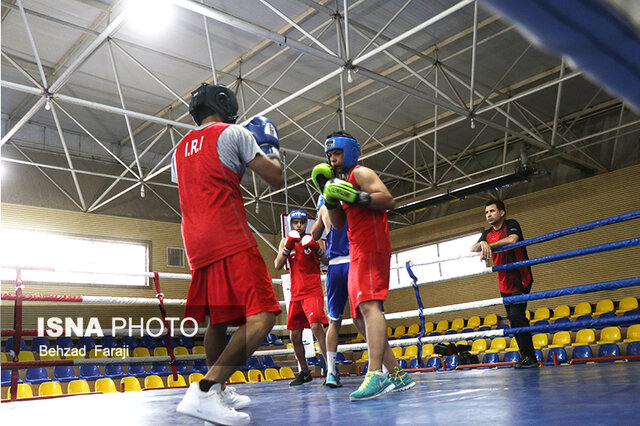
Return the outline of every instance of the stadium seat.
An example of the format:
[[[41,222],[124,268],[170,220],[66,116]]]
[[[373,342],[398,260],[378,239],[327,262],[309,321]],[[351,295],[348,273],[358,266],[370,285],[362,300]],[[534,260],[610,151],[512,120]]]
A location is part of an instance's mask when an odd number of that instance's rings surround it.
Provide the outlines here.
[[[509,347],[504,350],[507,352],[518,352],[519,350],[517,339],[515,337],[511,337]]]
[[[95,345],[95,341],[92,337],[88,336],[83,336],[78,339],[78,348],[84,348],[88,354],[92,349],[95,349],[96,343]]]
[[[407,362],[408,361],[404,359],[400,359],[398,360],[397,360],[399,365],[401,369],[404,369],[408,368]]]
[[[283,346],[285,344],[284,343],[281,339],[277,337],[277,335],[273,333],[269,333],[267,336],[267,342],[271,345]]]
[[[422,358],[426,358],[430,356],[434,353],[434,345],[430,343],[426,344],[423,344],[422,349]]]
[[[554,322],[555,324],[562,323],[571,323],[571,319],[568,317],[560,317],[562,318],[557,318]]]
[[[200,372],[198,373],[206,374],[209,370],[204,359],[200,360],[196,360],[191,363],[191,370],[194,372]]]
[[[471,350],[470,351],[471,354],[475,354],[476,355],[485,352],[487,349],[487,343],[485,339],[478,339],[473,341]]]
[[[32,384],[39,384],[50,381],[52,380],[48,376],[46,368],[42,367],[37,367],[35,368],[27,368],[25,374],[25,381]]]
[[[94,385],[95,389],[96,392],[107,393],[117,393],[117,388],[116,390],[115,384],[112,378],[103,378],[97,380]]]
[[[118,347],[116,338],[112,336],[108,335],[106,335],[101,338],[101,345],[103,348],[107,348],[111,349],[116,348]]]
[[[189,355],[189,351],[186,347],[182,346],[176,346],[173,350],[174,355]]]
[[[192,354],[206,354],[204,346],[193,346],[192,349]]]
[[[463,329],[459,332],[463,334],[466,333],[471,333],[475,331],[473,328],[470,328],[468,327]]]
[[[574,314],[570,315],[572,319],[577,318],[583,315],[591,315],[592,310],[591,305],[587,302],[581,302],[576,305],[574,309]]]
[[[31,351],[39,354],[42,347],[43,347],[47,350],[51,348],[50,343],[48,338],[44,337],[34,337],[31,342]]]
[[[140,339],[140,346],[148,349],[151,350],[157,347],[157,342],[155,338],[151,336],[145,335],[147,336],[142,336]]]
[[[236,370],[231,376],[228,381],[228,382],[233,384],[242,383],[247,383],[247,381],[242,371]]]
[[[419,335],[420,331],[420,325],[416,323],[414,323],[409,326],[406,333],[408,335],[411,337],[415,337],[415,336]]]
[[[175,380],[173,379],[173,375],[171,374],[167,376],[167,387],[171,388],[172,387],[186,387],[187,385],[183,375],[179,374],[177,374],[177,379]]]
[[[144,383],[144,389],[158,389],[165,388],[165,386],[163,382],[161,377],[157,375],[150,375],[145,378]]]
[[[18,355],[18,360],[21,361],[34,361],[35,359],[35,354],[32,352],[28,351],[24,350],[26,351],[21,351]]]
[[[279,374],[277,369],[273,368],[266,368],[264,374],[265,380],[268,381],[280,380],[281,379],[280,374]]]
[[[616,343],[606,343],[599,346],[598,357],[611,357],[620,355],[620,349]],[[598,361],[601,362],[610,362],[613,360]]]
[[[555,308],[553,312],[553,316],[549,320],[555,321],[561,318],[566,318],[570,317],[571,313],[570,312],[570,307],[567,305],[560,305]]]
[[[619,309],[615,312],[618,314],[622,314],[628,311],[635,310],[639,309],[638,301],[637,298],[633,297],[626,297],[621,300],[619,304]]]
[[[104,374],[105,378],[118,379],[125,377],[125,375],[121,364],[106,364],[104,367]]]
[[[105,355],[103,350],[101,349],[94,349],[96,348],[89,350],[89,358],[93,359],[100,358],[107,358]]]
[[[518,351],[509,351],[511,352],[506,352],[503,358],[503,362],[515,362],[519,361],[520,357],[520,355]]]
[[[399,325],[401,326],[396,327],[392,336],[390,337],[393,337],[397,339],[401,338],[407,334],[407,331],[405,326],[403,325]]]
[[[449,329],[449,324],[448,320],[442,320],[437,323],[435,330],[436,331],[442,333]]]
[[[443,333],[444,335],[448,335],[457,334],[457,331],[452,329],[450,330],[448,330]]]
[[[435,357],[430,357],[427,361],[425,368],[432,368],[437,371],[441,369],[442,367],[442,361],[440,357],[437,357],[433,356]]]
[[[73,342],[71,338],[67,336],[61,336],[56,338],[56,345],[58,348],[69,349],[73,348],[74,346]]]
[[[354,362],[351,360],[347,360],[345,357],[344,353],[340,352],[337,352],[336,355],[336,363],[339,364],[351,364]],[[278,368],[279,370],[279,366],[274,368]],[[262,363],[265,365],[266,365],[264,362]]]
[[[152,362],[150,366],[150,367],[149,371],[151,375],[166,375],[170,373],[165,362]],[[146,384],[145,387],[146,389]]]
[[[412,359],[417,357],[418,353],[418,347],[415,345],[410,346],[406,347],[405,351],[403,355],[399,357],[399,359],[408,360]]]
[[[188,336],[179,336],[175,339],[177,340],[177,345],[180,346],[187,347],[185,348],[189,349],[193,348],[194,344],[194,342],[192,338]]]
[[[585,358],[589,358],[593,357],[591,347],[587,345],[582,345],[580,346],[575,346],[573,349],[572,356],[572,360],[574,364],[577,363],[585,363],[583,362],[577,362],[574,360]]]
[[[427,321],[429,322],[425,322],[425,335],[434,331],[435,330],[435,326],[433,322]]]
[[[480,326],[481,326],[481,320],[479,316],[473,316],[468,319],[466,327],[474,329],[476,328]]]
[[[364,363],[368,362],[369,358],[369,354],[368,350],[364,350],[360,359],[356,360],[356,363]]]
[[[611,343],[616,343],[622,341],[622,337],[620,328],[616,326],[608,327],[601,330],[600,339],[596,344],[601,345]]]
[[[453,320],[451,324],[450,329],[458,331],[464,328],[464,319],[462,318],[457,318]]]
[[[525,310],[525,316],[528,320],[532,320],[530,319],[532,318],[530,310]]]
[[[445,365],[447,370],[454,370],[458,367],[459,359],[458,355],[450,355],[446,357],[445,361]]]
[[[441,334],[441,333],[437,331],[434,331],[428,334],[429,337],[436,336],[440,336]]]
[[[415,358],[411,360],[410,359],[409,367],[407,368],[413,369],[422,368],[422,366],[419,359]]]
[[[637,341],[640,341],[640,324],[636,324],[632,325],[627,328],[626,337],[624,340],[624,343],[629,343]]]
[[[22,384],[17,384],[17,397],[18,399],[23,398],[29,398],[33,397],[33,393],[32,389],[30,385],[25,383],[20,383]],[[7,391],[7,398],[10,399],[11,397],[11,391],[10,387]]]
[[[358,332],[357,336],[351,340],[351,343],[360,343],[365,341],[365,340],[361,333]]]
[[[281,367],[279,371],[280,376],[284,379],[295,379],[295,376],[291,368],[289,367]]]
[[[498,321],[497,315],[495,314],[490,314],[486,316],[484,320],[483,325],[484,326],[492,327],[497,325]]]
[[[59,354],[58,353],[52,354],[48,352],[47,353],[41,354],[40,355],[40,360],[60,360],[61,358]]]
[[[153,349],[153,356],[168,356],[168,351],[166,347],[157,347]]]
[[[571,346],[571,334],[567,331],[559,331],[554,334],[552,339],[552,343],[548,346],[550,349],[557,348],[562,348],[566,346]]]
[[[578,346],[590,345],[595,343],[595,331],[592,329],[582,329],[577,332],[575,342],[571,345],[575,347]]]
[[[387,327],[387,335],[390,340],[393,338],[393,329],[391,327]]]
[[[90,393],[91,391],[88,383],[87,380],[85,380],[79,379],[81,380],[76,380],[69,382],[67,390],[67,394],[73,394]]]
[[[1,386],[9,386],[11,382],[11,370],[7,369],[2,369],[0,370],[1,376]],[[18,374],[18,383],[22,383],[22,381]]]
[[[251,383],[261,382],[265,381],[264,377],[261,371],[256,369],[250,369],[248,372],[247,376],[248,378],[248,382]]]
[[[140,391],[142,390],[138,378],[134,377],[128,376],[126,377],[122,378],[120,383],[123,385],[124,389],[125,392],[136,391]]]
[[[394,355],[396,359],[402,357],[403,349],[404,348],[397,346],[399,347],[392,347],[392,352]]]
[[[497,353],[505,350],[507,346],[505,337],[496,337],[491,341],[491,345],[489,349],[486,350],[487,353]]]
[[[532,321],[534,324],[538,321],[543,320],[549,320],[551,316],[551,314],[549,308],[544,307],[536,310]]]
[[[554,360],[554,354],[556,354],[558,364],[567,363],[567,355],[566,350],[562,347],[555,347],[550,349],[547,355],[547,361],[543,364],[548,365],[555,365]]]
[[[369,362],[365,363],[363,367],[360,375],[366,375],[366,374],[368,371],[368,366]]]
[[[640,341],[633,341],[627,345],[626,351],[626,355],[640,355]],[[640,360],[636,359],[631,361],[640,361]]]
[[[489,326],[481,326],[479,327],[478,327],[476,331],[480,332],[483,331],[487,331],[491,330],[491,327]]]
[[[89,381],[96,380],[104,376],[101,374],[97,365],[81,365],[79,368],[79,375],[80,379],[83,379]]]
[[[137,347],[133,349],[133,357],[149,357],[151,356],[149,351],[147,348],[143,347]]]
[[[548,337],[546,333],[539,333],[532,336],[533,340],[533,344],[535,349],[541,349],[547,347],[549,343],[548,341]]]
[[[203,374],[199,373],[191,373],[188,378],[189,382],[189,386],[191,383],[198,382],[205,376]]]
[[[541,350],[539,349],[534,349],[536,359],[540,362],[544,361],[543,360],[543,354]]]
[[[145,377],[149,374],[146,370],[146,368],[144,364],[128,364],[127,367],[127,376],[141,377]]]
[[[488,352],[486,353],[485,353],[482,360],[482,364],[494,364],[499,362],[499,358],[497,353],[495,352]]]
[[[53,380],[60,382],[69,382],[73,380],[77,380],[79,378],[75,374],[74,370],[72,366],[55,366],[53,369]]]
[[[6,342],[5,349],[6,347],[6,352],[11,352],[14,348],[14,339],[13,337],[9,337]],[[25,340],[21,337],[20,351],[28,351],[27,346]]]
[[[63,395],[62,388],[59,382],[54,381],[45,382],[40,384],[38,388],[38,396],[46,396]]]
[[[134,348],[138,347],[137,339],[135,337],[131,336],[123,336],[121,339],[121,343],[123,347],[128,347],[131,352]]]
[[[598,316],[608,312],[614,312],[615,310],[613,302],[611,299],[605,299],[597,302],[595,310],[594,315]]]
[[[248,369],[257,369],[259,370],[264,368],[260,361],[257,357],[253,356],[248,358],[246,364]],[[310,358],[307,358],[307,362],[311,365],[317,365],[320,363],[319,362],[316,357],[312,357],[316,359],[315,364],[312,363],[315,361],[310,361]]]

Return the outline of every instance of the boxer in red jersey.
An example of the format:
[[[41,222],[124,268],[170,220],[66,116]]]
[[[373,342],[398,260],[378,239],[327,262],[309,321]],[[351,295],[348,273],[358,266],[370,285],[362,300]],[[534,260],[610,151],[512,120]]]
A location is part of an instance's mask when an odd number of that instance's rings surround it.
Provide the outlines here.
[[[234,124],[237,116],[238,105],[234,93],[224,86],[203,84],[191,95],[190,112],[199,128],[189,132],[177,146],[172,163],[172,180],[178,183],[182,220],[182,234],[192,274],[184,316],[203,322],[206,316],[210,318],[205,340],[208,364],[212,364],[202,380],[191,385],[177,408],[178,412],[219,424],[247,424],[251,419],[247,413],[236,411],[250,405],[250,397],[238,395],[232,388],[223,386],[233,372],[257,349],[275,323],[275,319],[281,310],[274,291],[269,271],[257,248],[256,242],[248,226],[239,183],[247,166],[272,186],[283,185],[283,170],[275,152],[265,155],[250,131]],[[238,329],[225,347],[227,325],[239,325]],[[271,138],[269,144],[277,143],[277,134],[274,127],[275,140]]]
[[[391,391],[405,391],[416,385],[408,374],[402,371],[388,344],[386,320],[382,311],[382,303],[388,295],[391,251],[386,210],[391,209],[395,206],[394,198],[374,171],[357,164],[360,148],[356,140],[346,132],[340,131],[329,135],[325,143],[325,151],[330,164],[317,165],[312,174],[314,182],[318,188],[323,193],[331,224],[336,229],[342,228],[348,218],[348,236],[350,247],[350,265],[348,281],[348,290],[352,319],[363,317],[369,351],[369,371],[360,388],[349,395],[352,401],[372,399]],[[346,180],[334,178],[334,174],[342,175]],[[383,363],[389,373],[384,374],[382,370]]]
[[[317,340],[324,360],[326,360],[326,342],[324,329],[329,323],[324,311],[324,302],[320,272],[320,263],[329,264],[326,255],[321,247],[306,231],[308,219],[306,212],[302,210],[294,210],[289,215],[291,232],[281,241],[275,263],[276,269],[280,269],[289,261],[291,272],[291,296],[288,313],[287,323],[296,358],[300,366],[300,371],[290,385],[295,386],[310,382],[312,378],[307,362],[302,337],[303,329],[309,327]]]

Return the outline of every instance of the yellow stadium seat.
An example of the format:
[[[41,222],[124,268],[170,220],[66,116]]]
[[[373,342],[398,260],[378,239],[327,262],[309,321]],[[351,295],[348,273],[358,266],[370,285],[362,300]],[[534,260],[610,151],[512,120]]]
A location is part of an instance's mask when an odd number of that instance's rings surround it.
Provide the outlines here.
[[[387,333],[388,337],[393,337],[393,331],[391,327],[387,327]]]
[[[365,341],[365,340],[362,334],[358,332],[357,336],[353,339],[352,338],[351,343],[360,343]]]
[[[577,304],[574,310],[574,314],[571,315],[571,318],[574,319],[582,315],[589,315],[592,313],[592,309],[590,303],[586,302],[582,302]]]
[[[408,328],[406,334],[412,337],[420,333],[420,326],[421,325],[413,323],[415,324],[411,324]]]
[[[261,382],[265,381],[264,377],[261,371],[256,369],[250,369],[247,374],[249,383],[252,383]]]
[[[72,349],[70,352],[64,355],[65,359],[84,359],[85,357],[80,350],[76,349]]]
[[[21,384],[17,384],[17,397],[18,399],[23,398],[28,398],[33,397],[33,392],[31,386],[28,384],[25,383]],[[7,398],[11,398],[10,386],[7,392]]]
[[[496,337],[491,341],[491,345],[489,349],[486,350],[487,353],[497,353],[501,351],[504,351],[507,347],[506,339],[503,337]]]
[[[60,355],[56,352],[54,355],[48,353],[41,355],[40,356],[40,360],[59,360],[61,359]]]
[[[628,297],[626,298],[625,298],[620,301],[619,308],[616,312],[618,314],[622,314],[630,310],[634,310],[639,308],[638,302],[637,298],[633,297]]]
[[[90,393],[90,388],[88,382],[85,380],[74,380],[70,382],[69,381],[67,392],[67,394],[71,394]]]
[[[1,357],[0,361],[3,362],[7,362],[7,357],[5,353],[3,351],[1,354],[0,352]]]
[[[161,377],[157,375],[150,375],[145,378],[144,383],[144,388],[147,389],[157,389],[164,388],[165,386],[163,382]]]
[[[541,349],[547,347],[549,343],[548,342],[548,337],[546,333],[540,333],[532,336],[533,338],[533,344],[535,349]]]
[[[425,335],[434,331],[435,327],[433,322],[425,322]]]
[[[136,357],[149,357],[150,355],[150,353],[148,349],[143,347],[138,347],[133,349],[133,356]]]
[[[610,326],[612,327],[607,327],[602,330],[600,336],[600,340],[596,343],[600,345],[608,343],[616,343],[621,341],[622,337],[620,328],[616,326]]]
[[[138,378],[130,376],[128,376],[121,379],[121,384],[124,385],[124,390],[125,392],[136,391],[140,391],[142,390]]]
[[[229,379],[228,381],[233,384],[240,383],[247,383],[247,381],[244,375],[241,371],[237,370],[236,370]]]
[[[38,396],[44,396],[63,395],[62,388],[59,382],[55,381],[51,381],[49,382],[45,382],[40,384],[38,388]]]
[[[477,328],[481,326],[481,320],[479,316],[473,316],[467,320],[467,327],[469,328],[473,328],[473,329]]]
[[[364,363],[368,362],[369,358],[369,354],[368,350],[364,350],[360,359],[356,360],[356,363]]]
[[[552,343],[548,346],[550,349],[555,348],[562,348],[566,346],[571,346],[571,334],[567,331],[559,331],[554,334],[552,339]]]
[[[473,341],[472,346],[470,353],[478,355],[477,354],[485,352],[487,349],[487,343],[485,339],[478,339]]]
[[[116,393],[117,391],[114,381],[110,378],[102,378],[95,381],[95,390],[96,392],[107,393]]]
[[[289,349],[293,349],[293,344],[291,343],[287,343],[286,348]]]
[[[174,355],[189,355],[189,352],[187,348],[186,347],[178,346],[173,349]]]
[[[636,341],[640,341],[640,324],[635,324],[628,327],[626,337],[624,340],[624,343],[630,343]]]
[[[598,316],[604,313],[610,312],[614,312],[615,308],[614,307],[613,301],[610,299],[604,299],[606,300],[601,300],[597,302],[595,310],[594,315],[598,315]]]
[[[34,361],[35,359],[34,353],[29,351],[21,351],[18,355],[19,362],[20,361]]]
[[[402,357],[403,352],[403,348],[401,347],[392,347],[392,352],[396,358],[397,359],[401,357]]]
[[[186,387],[187,385],[185,380],[183,376],[179,374],[178,373],[177,378],[175,381],[172,374],[168,376],[167,377],[167,387]]]
[[[436,331],[441,333],[448,330],[449,328],[449,324],[448,320],[442,320],[438,322],[435,331]]]
[[[205,350],[204,346],[194,346],[192,349],[192,354],[205,354]]]
[[[508,348],[504,351],[508,352],[519,351],[519,348],[517,340],[513,336],[510,340],[510,344]]]
[[[565,318],[570,316],[570,307],[567,305],[558,305],[554,310],[554,315],[549,319],[554,321],[560,318]]]
[[[106,358],[102,349],[91,349],[89,353],[89,358],[95,359],[98,358]]]
[[[531,314],[530,310],[525,310],[525,317],[529,320],[531,320]]]
[[[403,325],[399,325],[401,326],[396,327],[392,336],[390,337],[399,338],[403,336],[406,335],[406,327]]]
[[[153,355],[156,356],[167,356],[168,354],[167,348],[165,347],[156,347],[155,349],[154,347]]]
[[[291,368],[289,367],[281,367],[279,371],[280,375],[283,379],[295,379],[295,376]]]
[[[534,315],[533,322],[535,323],[536,321],[545,320],[549,320],[550,316],[550,312],[549,308],[543,307],[545,308],[540,308],[536,310]]]
[[[464,340],[459,341],[455,342],[456,346],[463,345],[468,345],[468,342]]]
[[[417,357],[418,353],[418,346],[414,345],[406,347],[404,354],[401,356],[397,358],[399,359],[408,359],[406,360],[412,359]]]
[[[456,331],[460,330],[464,328],[464,319],[462,318],[457,318],[453,320],[451,324],[450,329],[456,330]]]
[[[188,378],[189,380],[189,384],[196,382],[199,382],[204,376],[203,374],[199,373],[191,373]]]
[[[575,341],[571,346],[580,346],[594,344],[595,342],[595,331],[592,329],[582,329],[577,332],[576,336]]]
[[[434,348],[433,344],[429,344],[424,344],[422,347],[422,358],[426,358],[431,356],[434,352]]]
[[[497,325],[498,323],[498,319],[496,314],[490,314],[486,316],[483,323],[483,326],[487,326],[492,327]]]
[[[281,379],[280,375],[276,369],[274,368],[267,368],[264,373],[265,380],[268,381],[280,380]]]

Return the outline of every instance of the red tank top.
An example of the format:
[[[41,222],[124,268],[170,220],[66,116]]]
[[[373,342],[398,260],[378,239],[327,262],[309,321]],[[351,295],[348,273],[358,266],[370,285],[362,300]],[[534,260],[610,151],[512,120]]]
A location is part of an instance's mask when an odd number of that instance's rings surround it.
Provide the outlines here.
[[[374,251],[378,253],[391,253],[388,223],[386,210],[375,210],[354,205],[345,205],[343,207],[346,213],[349,226],[348,231],[348,236],[351,252],[369,252]],[[354,171],[358,168],[364,166],[356,165],[349,175],[347,181],[351,183],[359,190],[361,190],[354,176]]]
[[[240,188],[241,174],[230,169],[220,161],[217,150],[217,142],[220,134],[230,124],[215,122],[201,129],[191,131],[183,138],[176,149],[175,157],[178,180],[180,204],[182,212],[182,233],[188,260],[192,269],[201,268],[223,258],[257,245],[247,223],[245,210]]]
[[[296,243],[288,258],[291,271],[291,300],[295,301],[314,296],[323,296],[320,272],[320,262],[316,252],[308,248],[304,249],[300,243]]]

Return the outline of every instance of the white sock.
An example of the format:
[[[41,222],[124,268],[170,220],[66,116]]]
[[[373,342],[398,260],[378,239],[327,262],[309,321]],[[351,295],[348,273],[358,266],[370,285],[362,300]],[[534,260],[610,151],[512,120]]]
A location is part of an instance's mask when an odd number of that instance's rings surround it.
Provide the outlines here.
[[[336,356],[337,352],[329,352],[328,350],[327,355],[327,365],[328,373],[332,373],[330,374],[336,375],[336,368],[335,364]]]

